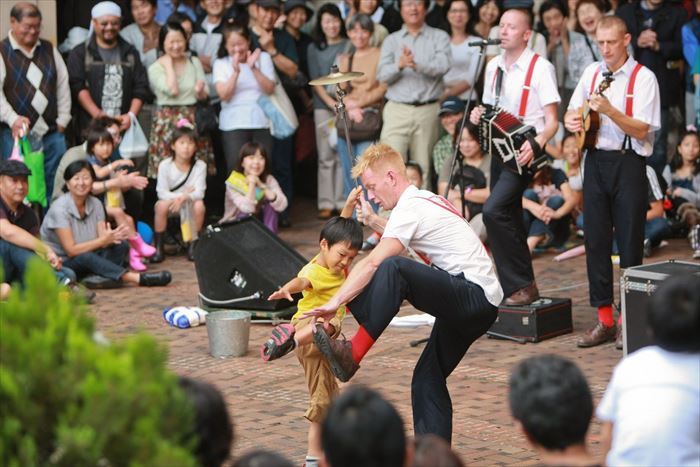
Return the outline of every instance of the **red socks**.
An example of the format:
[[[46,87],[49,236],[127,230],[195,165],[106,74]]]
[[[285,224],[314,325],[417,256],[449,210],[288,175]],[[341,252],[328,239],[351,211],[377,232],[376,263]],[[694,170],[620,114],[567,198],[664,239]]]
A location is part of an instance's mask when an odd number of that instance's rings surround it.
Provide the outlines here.
[[[612,305],[606,305],[604,306],[598,306],[598,318],[599,322],[603,323],[607,327],[612,327],[615,323],[613,316],[613,310]]]
[[[359,364],[362,359],[369,350],[375,341],[367,332],[363,326],[360,326],[357,332],[350,341],[352,346],[352,357],[355,362]]]

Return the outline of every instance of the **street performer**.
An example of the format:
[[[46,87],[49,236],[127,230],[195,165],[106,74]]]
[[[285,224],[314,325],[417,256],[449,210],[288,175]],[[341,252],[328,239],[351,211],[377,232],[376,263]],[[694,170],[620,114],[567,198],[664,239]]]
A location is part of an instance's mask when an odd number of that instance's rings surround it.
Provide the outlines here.
[[[533,148],[529,140],[523,143],[516,156],[517,163],[524,169],[554,135],[558,127],[557,110],[560,101],[554,67],[550,62],[534,53],[528,46],[528,41],[533,33],[532,28],[533,17],[531,0],[513,0],[505,3],[506,10],[501,18],[499,36],[503,53],[489,62],[486,68],[484,84],[483,103],[503,108],[537,131],[535,139],[539,148]],[[486,226],[493,256],[506,299],[504,305],[527,305],[539,298],[527,242],[527,233],[523,223],[522,196],[531,178],[527,170],[522,170],[522,174],[502,166],[503,162],[497,154],[492,154],[491,171],[491,193],[483,208],[483,219]],[[470,115],[471,122],[477,125],[485,109],[481,106],[474,109]],[[548,208],[544,208],[538,217],[546,223],[554,213]]]
[[[647,206],[646,158],[652,154],[655,132],[660,126],[660,105],[659,88],[654,73],[637,62],[627,52],[631,37],[623,20],[613,15],[601,18],[596,31],[596,38],[604,61],[590,64],[584,71],[571,99],[565,118],[565,127],[575,133],[582,129],[582,118],[578,110],[588,98],[590,108],[600,114],[600,126],[594,149],[588,151],[585,159],[583,188],[586,260],[591,305],[598,308],[598,323],[583,335],[577,343],[578,347],[590,347],[616,340],[616,347],[621,348],[621,326],[616,327],[613,315],[613,274],[611,258],[614,231],[620,255],[620,266],[624,268],[642,264],[645,219]],[[613,81],[605,96],[594,93],[607,72],[612,73]]]
[[[452,434],[452,405],[446,380],[462,359],[472,343],[486,332],[496,319],[497,307],[503,296],[492,262],[479,239],[467,222],[448,200],[428,191],[418,189],[408,181],[402,156],[389,146],[381,144],[368,147],[358,160],[353,170],[353,177],[360,177],[369,199],[392,213],[388,220],[376,215],[367,199],[360,195],[361,210],[357,219],[383,233],[380,241],[368,256],[356,264],[339,290],[328,302],[306,315],[331,318],[344,303],[361,326],[351,340],[330,339],[321,325],[315,329],[314,343],[328,360],[335,375],[342,381],[350,380],[359,367],[359,363],[395,316],[404,300],[408,300],[414,307],[435,317],[435,323],[425,348],[414,370],[412,382],[412,402],[415,435],[432,433],[450,442]],[[424,260],[425,264],[400,255],[410,247]]]

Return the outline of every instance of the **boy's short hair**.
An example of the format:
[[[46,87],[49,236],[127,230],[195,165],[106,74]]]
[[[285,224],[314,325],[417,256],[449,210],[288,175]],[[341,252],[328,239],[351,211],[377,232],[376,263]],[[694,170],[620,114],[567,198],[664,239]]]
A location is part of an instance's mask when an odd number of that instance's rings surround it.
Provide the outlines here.
[[[412,467],[431,467],[435,466],[444,467],[462,467],[465,465],[458,455],[452,450],[449,443],[442,438],[434,434],[424,434],[422,435],[417,435],[414,440],[414,450]]]
[[[352,249],[358,250],[362,247],[363,239],[363,229],[359,222],[351,218],[345,218],[337,216],[330,219],[324,226],[321,231],[319,241],[324,240],[328,243],[328,248],[337,243],[345,242],[349,243]]]
[[[379,165],[389,165],[395,168],[401,173],[405,173],[405,164],[403,158],[398,152],[388,145],[379,143],[369,146],[358,158],[352,169],[352,174],[353,178],[361,177],[364,171],[371,167],[375,169]]]
[[[665,350],[673,352],[700,352],[700,277],[693,275],[669,278],[660,285],[649,301],[647,319],[657,345]]]
[[[576,364],[565,358],[554,355],[543,355],[529,358],[520,362],[511,373],[509,388],[509,399],[512,416],[521,423],[530,440],[550,451],[563,450],[571,445],[583,444],[593,412],[593,402],[591,393],[585,377]]]
[[[421,167],[417,162],[413,161],[409,161],[405,163],[406,167],[406,169],[411,168],[417,171],[422,180],[423,176],[423,172]]]
[[[402,418],[393,406],[376,391],[360,385],[356,385],[349,388],[333,401],[322,424],[321,431],[321,442],[324,454],[331,467],[402,467],[405,461],[406,447],[406,440]]]
[[[114,140],[110,132],[104,127],[95,126],[90,128],[87,134],[87,142],[86,149],[88,154],[94,155],[94,148],[98,143],[103,142],[108,142],[114,147]]]

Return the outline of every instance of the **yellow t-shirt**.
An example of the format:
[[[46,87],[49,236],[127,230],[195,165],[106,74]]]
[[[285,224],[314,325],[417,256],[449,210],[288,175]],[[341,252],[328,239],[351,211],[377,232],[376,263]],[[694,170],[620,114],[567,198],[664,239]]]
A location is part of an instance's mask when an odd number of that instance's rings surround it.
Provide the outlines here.
[[[295,314],[292,319],[299,319],[303,313],[310,311],[328,302],[342,285],[346,277],[344,272],[336,273],[316,263],[318,255],[300,270],[297,277],[308,279],[311,284],[311,288],[302,291],[303,298],[297,303],[298,310]],[[346,308],[343,304],[338,310],[336,316],[341,322],[344,317],[346,312]]]

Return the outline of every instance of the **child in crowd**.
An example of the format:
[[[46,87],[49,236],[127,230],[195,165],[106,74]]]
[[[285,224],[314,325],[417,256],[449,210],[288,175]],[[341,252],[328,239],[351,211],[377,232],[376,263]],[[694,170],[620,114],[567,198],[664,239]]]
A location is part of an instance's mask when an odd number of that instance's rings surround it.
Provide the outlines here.
[[[351,191],[340,217],[334,217],[325,224],[320,235],[320,252],[301,270],[297,276],[271,295],[268,300],[285,299],[292,301],[292,295],[301,292],[303,297],[299,302],[291,323],[280,325],[274,328],[270,339],[261,346],[261,356],[263,360],[268,361],[279,358],[294,349],[305,373],[310,395],[310,405],[304,416],[311,422],[308,435],[308,448],[305,466],[316,466],[321,453],[320,438],[320,426],[331,400],[338,392],[337,382],[328,362],[313,343],[310,318],[302,315],[327,302],[337,291],[345,280],[348,268],[361,247],[363,234],[361,224],[350,217],[361,188],[357,187]],[[323,324],[328,335],[336,337],[340,334],[341,324],[346,312],[345,306],[341,306],[333,319]]]
[[[693,258],[700,258],[700,138],[696,132],[686,132],[681,138],[670,164],[665,167],[663,177],[667,185],[667,193],[673,205],[672,212],[676,218],[689,228],[689,240],[694,253]]]
[[[226,182],[225,209],[221,222],[228,221],[254,215],[258,216],[266,226],[274,233],[278,233],[278,215],[287,208],[288,202],[277,181],[270,173],[269,160],[264,146],[256,142],[247,142],[241,148],[237,168],[231,174]]]
[[[553,168],[562,170],[568,178],[570,188],[573,190],[578,197],[578,201],[572,212],[572,216],[576,221],[576,226],[583,233],[583,202],[582,191],[583,187],[582,164],[582,153],[578,146],[576,135],[567,132],[564,137],[561,143],[561,152],[562,158],[555,160],[552,164]]]
[[[131,160],[123,159],[117,159],[113,156],[115,147],[113,136],[107,128],[94,127],[88,132],[86,149],[89,161],[95,173],[95,179],[92,190],[93,194],[102,195],[107,216],[113,219],[119,227],[124,224],[127,228],[130,247],[129,256],[129,265],[134,271],[143,272],[148,268],[143,264],[142,259],[150,257],[156,253],[156,249],[144,242],[136,230],[134,219],[125,211],[122,191],[120,187],[107,188],[107,180],[114,176],[126,173],[129,167],[135,166]]]
[[[593,466],[600,465],[588,451],[586,445],[586,436],[593,413],[593,399],[585,377],[576,364],[562,357],[554,355],[543,355],[528,358],[520,362],[511,373],[509,387],[509,398],[511,413],[529,443],[533,446],[540,456],[541,464],[548,466]]]
[[[197,148],[196,135],[192,123],[185,119],[181,119],[177,124],[170,144],[172,152],[172,156],[161,161],[158,168],[157,181],[157,190],[158,200],[155,205],[154,228],[154,237],[156,248],[156,253],[152,259],[153,262],[160,262],[164,260],[163,237],[167,227],[168,216],[180,213],[183,207],[192,209],[187,215],[191,214],[193,223],[191,233],[197,233],[201,231],[205,217],[206,209],[203,201],[206,189],[206,183],[207,165],[205,161],[194,159]],[[195,238],[193,234],[191,238],[183,238],[183,241],[188,242],[188,260],[193,261]],[[181,213],[181,222],[185,221],[182,217]]]
[[[655,345],[645,347],[627,356],[617,365],[603,397],[597,407],[596,415],[603,423],[601,430],[601,443],[603,452],[607,452],[606,465],[685,466],[700,466],[700,403],[700,289],[700,278],[696,274],[668,278],[650,298],[647,311],[647,319]],[[563,400],[560,405],[580,409],[573,401]]]

